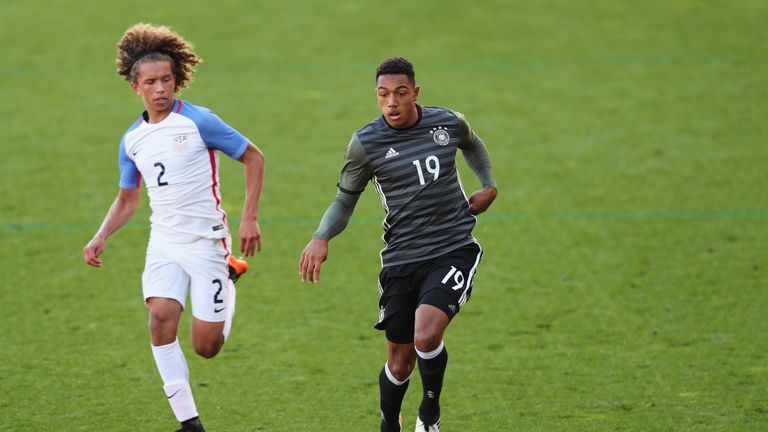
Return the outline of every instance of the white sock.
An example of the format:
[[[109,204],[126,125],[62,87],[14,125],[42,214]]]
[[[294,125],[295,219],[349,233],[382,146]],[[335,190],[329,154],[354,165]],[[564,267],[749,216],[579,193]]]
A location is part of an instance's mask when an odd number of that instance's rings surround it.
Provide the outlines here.
[[[227,340],[231,329],[233,318],[235,312],[236,296],[236,288],[234,282],[230,279],[228,279],[229,285],[227,298],[228,304],[225,321],[223,332],[224,340]]]
[[[160,346],[152,346],[153,355],[159,372],[164,384],[164,389],[172,409],[178,421],[182,422],[198,415],[189,383],[189,371],[187,363],[177,338],[173,343]]]
[[[164,390],[173,411],[178,421],[182,422],[198,416],[198,414],[189,383],[188,381],[177,381],[164,385]]]

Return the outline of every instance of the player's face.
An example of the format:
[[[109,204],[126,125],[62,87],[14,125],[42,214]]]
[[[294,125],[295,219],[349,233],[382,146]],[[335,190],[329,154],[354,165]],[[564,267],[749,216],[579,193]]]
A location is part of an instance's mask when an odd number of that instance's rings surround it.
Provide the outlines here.
[[[377,80],[377,91],[378,101],[382,114],[389,125],[395,128],[404,128],[414,125],[418,120],[418,111],[416,106],[416,102],[418,98],[419,88],[410,82],[407,75],[401,74],[396,75],[392,74],[380,75]]]
[[[174,103],[174,95],[176,85],[171,63],[167,61],[158,61],[154,62],[148,62],[140,64],[136,82],[131,83],[132,88],[143,100],[146,109],[151,112],[163,113],[171,111]]]

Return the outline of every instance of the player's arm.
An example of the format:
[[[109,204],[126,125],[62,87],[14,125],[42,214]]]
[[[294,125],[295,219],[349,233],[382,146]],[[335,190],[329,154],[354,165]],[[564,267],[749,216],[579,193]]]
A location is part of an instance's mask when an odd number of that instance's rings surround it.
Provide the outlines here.
[[[86,263],[95,267],[101,267],[102,263],[99,257],[104,250],[105,242],[108,237],[131,219],[139,204],[140,196],[139,188],[121,188],[115,200],[111,206],[100,228],[94,236],[83,249],[83,256]]]
[[[327,258],[329,240],[341,233],[346,227],[362,192],[372,174],[372,170],[369,159],[355,133],[352,138],[345,156],[345,162],[340,176],[337,194],[321,219],[319,226],[312,239],[302,251],[299,264],[299,274],[301,281],[319,282],[321,265]]]
[[[261,150],[240,133],[207,108],[199,107],[186,113],[196,124],[207,147],[221,151],[231,158],[242,162],[245,166],[246,191],[241,222],[238,232],[240,243],[240,251],[246,256],[253,256],[255,251],[261,251],[261,241],[260,228],[258,222],[258,213],[261,193],[263,185],[265,159]]]
[[[480,137],[476,135],[462,115],[457,113],[460,121],[461,135],[461,139],[459,147],[468,165],[480,182],[484,188],[471,194],[469,198],[470,207],[469,210],[471,214],[476,215],[485,212],[495,199],[497,195],[497,190],[493,175],[489,154],[486,146]]]
[[[255,251],[260,252],[261,246],[260,228],[258,222],[258,214],[260,199],[264,181],[265,159],[263,154],[259,148],[252,143],[249,142],[245,150],[242,155],[238,160],[244,164],[245,168],[246,193],[241,222],[238,233],[240,238],[240,250],[246,256],[253,256]]]
[[[342,232],[346,227],[360,196],[360,193],[352,194],[339,190],[334,199],[324,214],[320,222],[318,229],[314,234],[312,239],[303,251],[301,257],[299,265],[299,271],[302,282],[305,282],[308,275],[310,282],[319,282],[321,265],[327,258],[329,240]]]

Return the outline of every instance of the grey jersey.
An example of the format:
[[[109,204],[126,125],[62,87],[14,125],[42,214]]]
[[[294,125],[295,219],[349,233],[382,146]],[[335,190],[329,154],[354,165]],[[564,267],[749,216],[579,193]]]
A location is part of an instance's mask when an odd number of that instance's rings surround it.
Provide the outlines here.
[[[468,147],[476,137],[462,115],[446,108],[418,106],[420,119],[414,126],[404,129],[392,129],[381,116],[353,134],[346,155],[339,182],[339,190],[349,193],[361,193],[370,179],[378,193],[386,213],[383,223],[385,248],[380,252],[383,267],[420,261],[436,257],[473,242],[472,230],[477,219],[469,213],[469,204],[460,181],[456,164],[456,150]]]

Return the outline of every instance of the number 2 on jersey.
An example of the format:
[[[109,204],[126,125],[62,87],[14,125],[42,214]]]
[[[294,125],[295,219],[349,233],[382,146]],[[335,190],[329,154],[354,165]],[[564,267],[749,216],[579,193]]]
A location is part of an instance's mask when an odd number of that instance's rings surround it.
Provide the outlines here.
[[[464,281],[464,276],[460,270],[459,272],[455,266],[451,266],[451,268],[441,282],[445,285],[453,275],[453,280],[456,284],[455,286],[451,287],[453,290],[457,290],[461,289],[464,285],[465,279]]]
[[[169,184],[165,181],[162,181],[162,177],[165,173],[165,168],[163,164],[164,163],[158,162],[154,164],[154,167],[159,167],[161,171],[160,172],[157,178],[158,186],[166,186]]]
[[[426,169],[429,173],[433,174],[433,181],[435,181],[439,178],[440,166],[439,159],[433,155],[429,155],[425,160],[425,165]],[[421,165],[421,160],[415,160],[411,162],[416,166],[419,179],[421,185],[425,185],[425,180]]]

